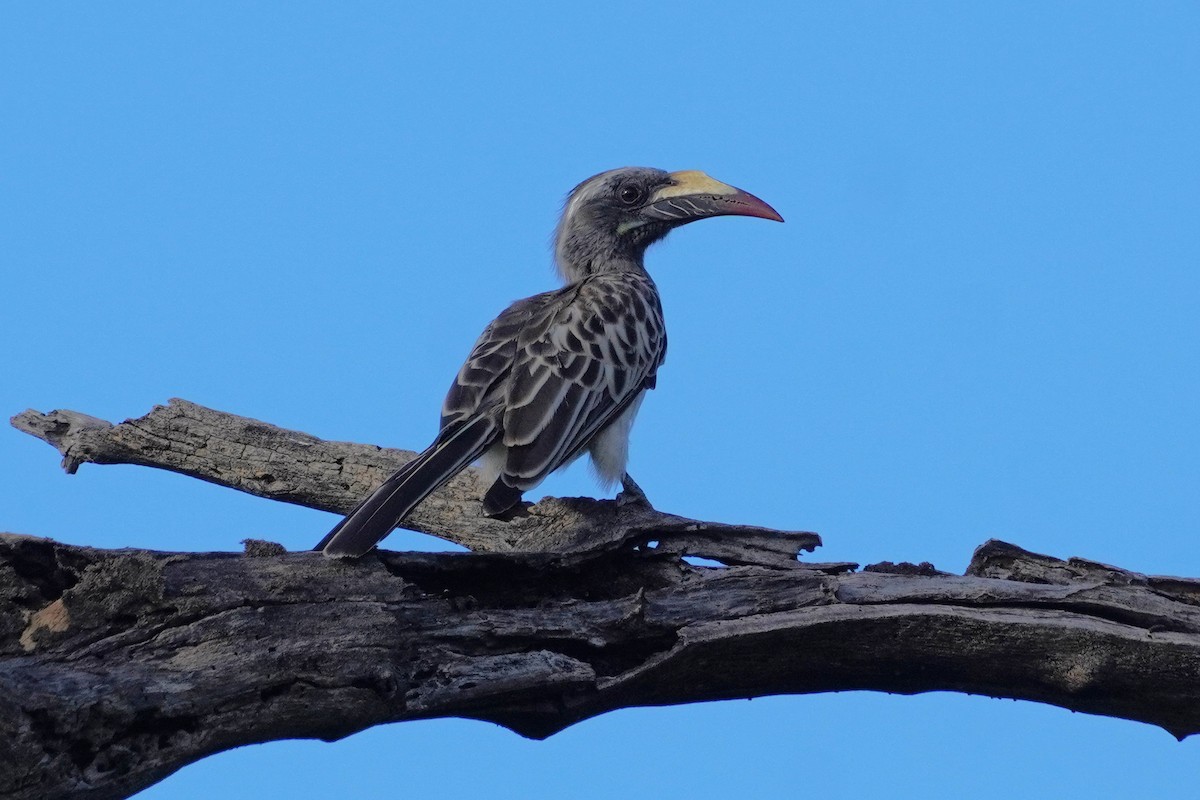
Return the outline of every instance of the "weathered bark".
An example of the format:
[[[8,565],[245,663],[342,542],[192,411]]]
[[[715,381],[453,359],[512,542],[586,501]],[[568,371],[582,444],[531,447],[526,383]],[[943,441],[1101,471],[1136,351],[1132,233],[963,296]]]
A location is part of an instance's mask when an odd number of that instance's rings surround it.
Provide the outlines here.
[[[63,456],[63,468],[72,475],[82,463],[143,465],[169,470],[263,497],[344,514],[389,475],[415,456],[415,452],[326,440],[176,399],[144,416],[115,425],[74,411],[24,412],[12,418],[12,425],[55,446]],[[641,533],[670,538],[672,546],[685,553],[699,547],[729,563],[793,563],[799,551],[811,551],[821,543],[818,535],[692,520],[638,506],[621,507],[589,500],[545,500],[506,522],[482,516],[479,500],[484,491],[476,469],[470,467],[422,503],[404,522],[408,529],[437,536],[477,552],[591,552],[618,547]]]
[[[904,693],[947,690],[1032,700],[1159,725],[1180,738],[1200,729],[1200,581],[1149,577],[1081,560],[1062,561],[994,541],[980,547],[964,577],[923,567],[881,565],[856,573],[849,564],[802,565],[794,554],[812,535],[784,534],[777,548],[763,529],[720,528],[604,501],[544,501],[513,522],[515,535],[474,513],[468,496],[453,487],[438,503],[463,515],[426,511],[422,528],[498,551],[448,554],[376,553],[354,563],[331,562],[314,553],[198,554],[98,550],[0,534],[0,793],[19,798],[123,797],[210,753],[243,744],[287,737],[337,738],[382,722],[449,716],[490,720],[528,736],[542,737],[610,709],[776,694],[865,689]],[[355,498],[345,474],[382,473],[396,464],[368,447],[366,466],[339,446],[243,420],[249,447],[226,450],[182,423],[165,437],[145,422],[152,417],[224,415],[179,402],[135,423],[78,425],[80,415],[23,415],[15,424],[58,442],[70,466],[84,460],[154,464],[319,507],[346,508]],[[736,566],[699,568],[678,558],[684,552],[718,557]],[[569,547],[541,554],[521,545],[544,535]],[[602,544],[590,547],[575,525],[595,531]],[[246,479],[243,460],[272,476]],[[343,459],[340,470],[321,460],[330,452]],[[272,444],[293,436],[298,450]]]

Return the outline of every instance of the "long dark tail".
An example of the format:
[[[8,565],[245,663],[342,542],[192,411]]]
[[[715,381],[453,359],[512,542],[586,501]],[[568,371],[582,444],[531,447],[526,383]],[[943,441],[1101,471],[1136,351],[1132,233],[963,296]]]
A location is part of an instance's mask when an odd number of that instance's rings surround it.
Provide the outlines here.
[[[478,417],[444,439],[440,437],[427,449],[399,470],[362,501],[313,548],[331,557],[355,557],[363,555],[387,535],[426,497],[483,454],[494,442],[498,435],[496,423],[485,417]]]

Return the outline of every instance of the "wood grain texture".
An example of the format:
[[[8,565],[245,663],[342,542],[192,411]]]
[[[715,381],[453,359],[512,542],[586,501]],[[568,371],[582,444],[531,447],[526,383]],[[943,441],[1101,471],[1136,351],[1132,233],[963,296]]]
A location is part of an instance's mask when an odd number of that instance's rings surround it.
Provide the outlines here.
[[[801,564],[795,554],[808,535],[703,523],[603,501],[542,502],[512,523],[477,520],[467,486],[460,486],[419,523],[429,532],[482,544],[472,553],[374,553],[354,563],[252,542],[244,554],[98,550],[0,533],[0,796],[16,798],[122,798],[209,754],[248,743],[295,737],[335,739],[383,722],[453,716],[490,720],[529,737],[544,737],[610,709],[769,695],[864,689],[901,693],[955,691],[1029,700],[1158,725],[1179,738],[1200,731],[1200,580],[1142,575],[1081,559],[1061,560],[992,540],[978,549],[965,575],[950,575],[926,565]],[[116,426],[69,412],[21,415],[15,423],[59,446],[70,467],[86,461],[152,464],[315,507],[348,508],[356,490],[406,454],[320,440],[177,402],[139,420]],[[681,552],[717,556],[728,566],[700,567],[682,560]],[[539,553],[521,543],[564,542],[564,547]]]
[[[79,412],[60,410],[43,413],[30,410],[11,418],[13,426],[54,446],[63,455],[63,468],[73,475],[82,464],[132,464],[169,470],[259,496],[343,514],[417,454],[412,451],[325,440],[244,417],[221,412],[175,398],[142,417],[113,424]],[[550,498],[526,507],[512,520],[502,521],[482,516],[480,501],[485,489],[475,468],[469,468],[424,501],[404,523],[407,528],[451,541],[478,552],[590,552],[618,547],[645,534],[666,537],[680,553],[702,555],[692,549],[710,549],[710,556],[734,563],[793,563],[800,551],[811,551],[821,543],[817,534],[693,520],[637,505],[625,506],[582,498],[562,499]]]

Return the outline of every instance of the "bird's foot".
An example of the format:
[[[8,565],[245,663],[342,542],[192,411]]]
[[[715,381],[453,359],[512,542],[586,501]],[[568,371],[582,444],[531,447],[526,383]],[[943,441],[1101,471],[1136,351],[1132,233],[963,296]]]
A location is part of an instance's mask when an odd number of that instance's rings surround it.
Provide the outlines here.
[[[616,499],[617,506],[622,507],[632,505],[637,505],[652,508],[651,504],[644,492],[636,482],[627,473],[621,478],[622,490],[617,496]]]
[[[530,517],[529,510],[534,504],[526,501],[519,501],[510,507],[505,509],[493,512],[484,511],[484,516],[502,522],[510,522],[520,517]]]

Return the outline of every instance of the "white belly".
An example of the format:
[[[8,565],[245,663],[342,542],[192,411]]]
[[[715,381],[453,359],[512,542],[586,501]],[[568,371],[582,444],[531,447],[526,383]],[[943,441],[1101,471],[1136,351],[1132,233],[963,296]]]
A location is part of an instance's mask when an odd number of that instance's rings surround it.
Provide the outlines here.
[[[645,389],[630,404],[623,413],[592,439],[589,449],[594,473],[606,489],[620,481],[626,472],[631,428],[645,396]]]

